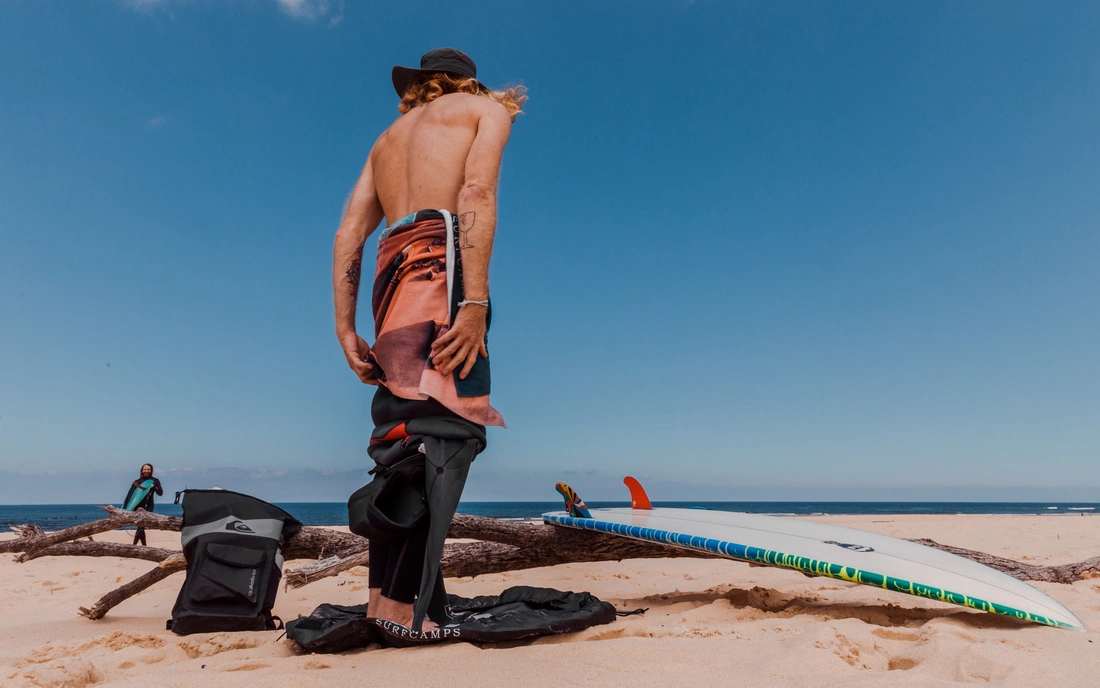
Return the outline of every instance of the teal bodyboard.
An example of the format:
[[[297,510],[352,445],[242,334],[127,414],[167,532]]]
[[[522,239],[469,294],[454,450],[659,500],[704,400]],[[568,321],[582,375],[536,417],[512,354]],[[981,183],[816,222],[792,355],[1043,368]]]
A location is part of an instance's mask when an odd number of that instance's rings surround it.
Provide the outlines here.
[[[133,488],[129,497],[124,505],[124,509],[128,511],[134,511],[142,502],[154,487],[154,481],[151,479],[146,479],[140,483],[138,487]]]

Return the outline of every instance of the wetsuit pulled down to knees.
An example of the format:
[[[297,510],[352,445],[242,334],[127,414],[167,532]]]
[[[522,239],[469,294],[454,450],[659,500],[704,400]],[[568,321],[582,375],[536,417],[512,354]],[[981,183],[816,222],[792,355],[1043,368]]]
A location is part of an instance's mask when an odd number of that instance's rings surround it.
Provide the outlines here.
[[[394,479],[395,473],[417,476],[409,484],[421,490],[426,517],[401,534],[370,538],[370,588],[380,588],[384,597],[414,605],[414,629],[418,631],[425,615],[438,623],[446,623],[444,591],[440,563],[444,541],[459,500],[471,462],[486,446],[485,425],[504,425],[501,415],[489,404],[489,358],[479,358],[467,378],[460,380],[457,370],[446,376],[435,369],[430,356],[431,344],[451,327],[464,296],[458,239],[453,216],[445,211],[421,210],[395,223],[381,234],[372,298],[376,340],[370,354],[379,384],[372,405],[373,431],[369,453],[376,463],[375,479]]]

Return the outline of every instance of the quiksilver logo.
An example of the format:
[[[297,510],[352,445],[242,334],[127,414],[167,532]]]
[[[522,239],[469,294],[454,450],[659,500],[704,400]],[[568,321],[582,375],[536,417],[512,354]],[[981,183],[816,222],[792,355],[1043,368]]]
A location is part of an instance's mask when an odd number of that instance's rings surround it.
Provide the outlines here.
[[[235,520],[227,523],[225,529],[228,530],[237,532],[254,534],[254,531],[246,524],[239,520]]]
[[[823,544],[827,544],[834,545],[853,551],[865,553],[876,551],[871,547],[857,544],[845,543],[834,541],[823,541]]]

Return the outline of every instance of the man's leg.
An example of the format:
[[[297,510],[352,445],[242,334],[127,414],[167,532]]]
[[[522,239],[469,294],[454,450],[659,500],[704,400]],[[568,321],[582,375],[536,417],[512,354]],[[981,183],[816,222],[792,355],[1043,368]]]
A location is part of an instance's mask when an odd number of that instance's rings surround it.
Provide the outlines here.
[[[384,605],[381,601],[381,589],[384,585],[386,570],[388,564],[390,547],[389,543],[381,543],[374,540],[369,540],[369,569],[368,582],[369,594],[367,611],[369,615],[379,618]]]
[[[133,545],[137,545],[140,540],[142,546],[147,546],[145,531],[145,529],[139,526],[134,537]]]
[[[384,619],[411,627],[413,619],[413,607],[420,584],[423,568],[424,555],[429,525],[426,519],[413,529],[403,541],[388,543],[370,542],[369,591],[368,613],[371,617]],[[437,628],[437,624],[426,620],[421,629],[425,631]]]

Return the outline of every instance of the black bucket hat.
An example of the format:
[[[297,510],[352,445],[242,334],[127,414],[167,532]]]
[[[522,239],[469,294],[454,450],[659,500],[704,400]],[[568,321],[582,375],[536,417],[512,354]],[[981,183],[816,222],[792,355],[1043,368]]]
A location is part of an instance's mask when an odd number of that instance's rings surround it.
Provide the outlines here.
[[[392,82],[399,97],[403,97],[408,88],[425,75],[444,73],[452,76],[476,79],[476,65],[470,57],[461,51],[453,48],[438,48],[425,53],[421,58],[420,69],[409,68],[400,66],[394,66],[392,72]],[[488,90],[484,85],[478,82],[479,86]]]

